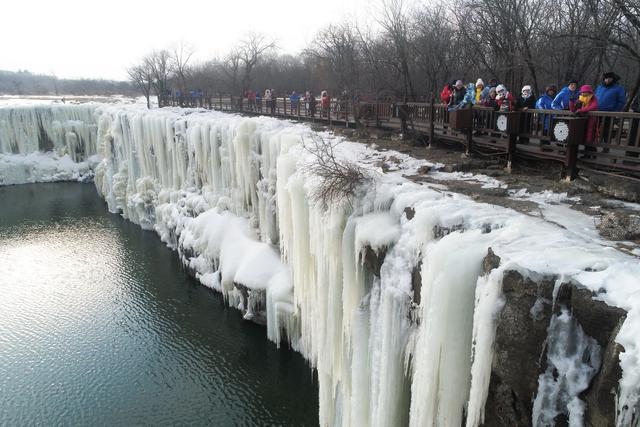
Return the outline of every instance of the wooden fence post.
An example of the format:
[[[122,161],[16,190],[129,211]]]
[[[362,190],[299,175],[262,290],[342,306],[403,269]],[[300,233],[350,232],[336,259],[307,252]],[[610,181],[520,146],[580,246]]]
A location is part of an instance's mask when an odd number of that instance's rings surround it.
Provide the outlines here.
[[[500,131],[506,132],[508,134],[507,157],[507,171],[511,172],[515,159],[517,148],[517,144],[519,139],[520,129],[521,112],[512,111],[503,114],[498,113],[496,120],[496,125]]]
[[[430,113],[430,117],[429,122],[430,120],[429,133],[429,148],[430,148],[435,145],[435,115],[436,111],[435,104],[435,99],[432,92],[431,96]]]
[[[401,123],[401,131],[404,135],[406,133],[408,129],[407,124],[408,109],[408,105],[404,104],[400,104],[402,105],[398,105],[398,110],[397,114],[400,119]]]
[[[566,146],[565,164],[566,170],[566,180],[570,181],[576,178],[577,174],[577,163],[578,149],[578,145],[570,142]]]

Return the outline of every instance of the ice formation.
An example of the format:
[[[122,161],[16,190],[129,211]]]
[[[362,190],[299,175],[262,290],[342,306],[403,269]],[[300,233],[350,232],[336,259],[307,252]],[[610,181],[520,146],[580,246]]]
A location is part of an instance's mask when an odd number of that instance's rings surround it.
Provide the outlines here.
[[[503,305],[502,280],[504,271],[561,275],[595,292],[607,303],[629,311],[616,341],[626,348],[619,358],[623,373],[617,393],[619,426],[638,425],[638,388],[640,384],[640,266],[638,260],[602,244],[583,232],[500,207],[480,203],[437,186],[419,185],[402,177],[421,163],[406,158],[395,173],[376,174],[376,184],[347,199],[324,208],[310,196],[322,182],[308,171],[314,156],[300,147],[312,130],[304,125],[262,117],[252,118],[195,110],[145,110],[139,107],[101,106],[85,122],[98,124],[95,137],[83,137],[103,157],[95,172],[95,185],[111,210],[159,234],[203,284],[223,293],[230,305],[240,308],[246,317],[265,321],[269,338],[279,345],[286,343],[302,353],[319,374],[320,425],[396,425],[481,426],[490,380],[497,317]],[[551,320],[548,364],[561,373],[559,380],[547,372],[541,373],[533,416],[538,425],[544,425],[558,413],[566,414],[573,425],[581,425],[584,405],[579,396],[599,363],[600,349],[582,331],[569,312],[563,312]],[[361,145],[344,142],[336,147],[339,157],[371,166],[381,154]],[[16,135],[2,124],[2,152],[37,148],[29,138],[40,139],[28,130],[6,142],[5,135]],[[501,259],[500,266],[485,275],[481,264],[490,247]],[[52,137],[54,149],[74,147],[64,132]],[[575,340],[573,353],[556,344],[568,334]],[[92,147],[86,145],[83,156],[92,153]]]
[[[0,108],[0,185],[69,180],[89,180],[93,175],[93,169],[99,160],[96,156],[97,125],[94,114],[95,105],[78,106],[48,105],[24,105]]]

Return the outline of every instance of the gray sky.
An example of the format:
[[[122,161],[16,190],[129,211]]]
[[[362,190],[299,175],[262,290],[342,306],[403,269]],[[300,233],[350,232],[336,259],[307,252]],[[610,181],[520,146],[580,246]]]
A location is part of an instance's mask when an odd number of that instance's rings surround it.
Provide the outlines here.
[[[152,49],[168,47],[180,40],[190,43],[196,48],[196,59],[204,59],[225,52],[249,31],[260,32],[277,39],[279,47],[286,52],[293,53],[306,46],[318,29],[331,22],[339,22],[348,17],[364,22],[374,11],[371,0],[323,0],[319,1],[293,0],[101,0],[4,0],[0,8],[3,18],[0,27],[0,69],[9,70],[27,69],[39,73],[54,73],[59,77],[83,77],[117,79],[126,79],[125,68]]]

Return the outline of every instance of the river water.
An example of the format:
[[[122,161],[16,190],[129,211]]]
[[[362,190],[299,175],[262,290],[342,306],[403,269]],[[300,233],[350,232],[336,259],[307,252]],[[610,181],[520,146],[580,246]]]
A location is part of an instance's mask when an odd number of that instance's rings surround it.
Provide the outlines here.
[[[301,356],[287,349],[278,349],[266,339],[266,329],[241,319],[240,312],[226,307],[221,296],[199,285],[185,274],[175,253],[164,246],[155,233],[146,231],[108,211],[91,184],[58,183],[0,187],[0,425],[207,425],[224,426],[279,425],[318,425],[318,390],[310,369]]]

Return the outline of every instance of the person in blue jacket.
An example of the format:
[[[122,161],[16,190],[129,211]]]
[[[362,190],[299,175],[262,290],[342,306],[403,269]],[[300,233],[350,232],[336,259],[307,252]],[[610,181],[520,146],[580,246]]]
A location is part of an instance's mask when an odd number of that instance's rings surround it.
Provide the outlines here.
[[[619,76],[612,72],[608,72],[603,74],[603,82],[595,89],[595,95],[598,101],[598,111],[611,111],[616,112],[623,111],[626,99],[626,92],[622,85],[618,84]]]
[[[623,110],[626,99],[626,93],[624,89],[618,82],[619,76],[612,72],[603,73],[603,82],[595,89],[595,96],[598,102],[598,111],[618,112]],[[611,137],[610,133],[615,132],[616,126],[612,127],[612,123],[617,125],[618,121],[606,116],[602,121],[602,125],[601,132],[604,143],[608,143]]]
[[[256,107],[257,111],[262,111],[262,96],[260,90],[255,90],[256,103]]]
[[[549,110],[553,109],[552,104],[557,92],[557,87],[554,85],[548,85],[545,90],[545,93],[536,101],[535,108]],[[544,122],[543,126],[544,131],[544,135],[547,135],[549,128],[550,119],[550,115],[544,113]]]
[[[298,114],[299,96],[296,92],[297,91],[293,91],[290,96],[290,102],[291,114]]]
[[[561,89],[552,102],[552,109],[561,110],[568,110],[571,101],[576,102],[579,96],[578,85],[578,80],[571,80],[568,85]]]
[[[547,110],[553,109],[552,104],[555,97],[557,93],[557,87],[554,85],[548,85],[545,90],[544,94],[540,96],[536,103],[536,109],[549,109]]]

